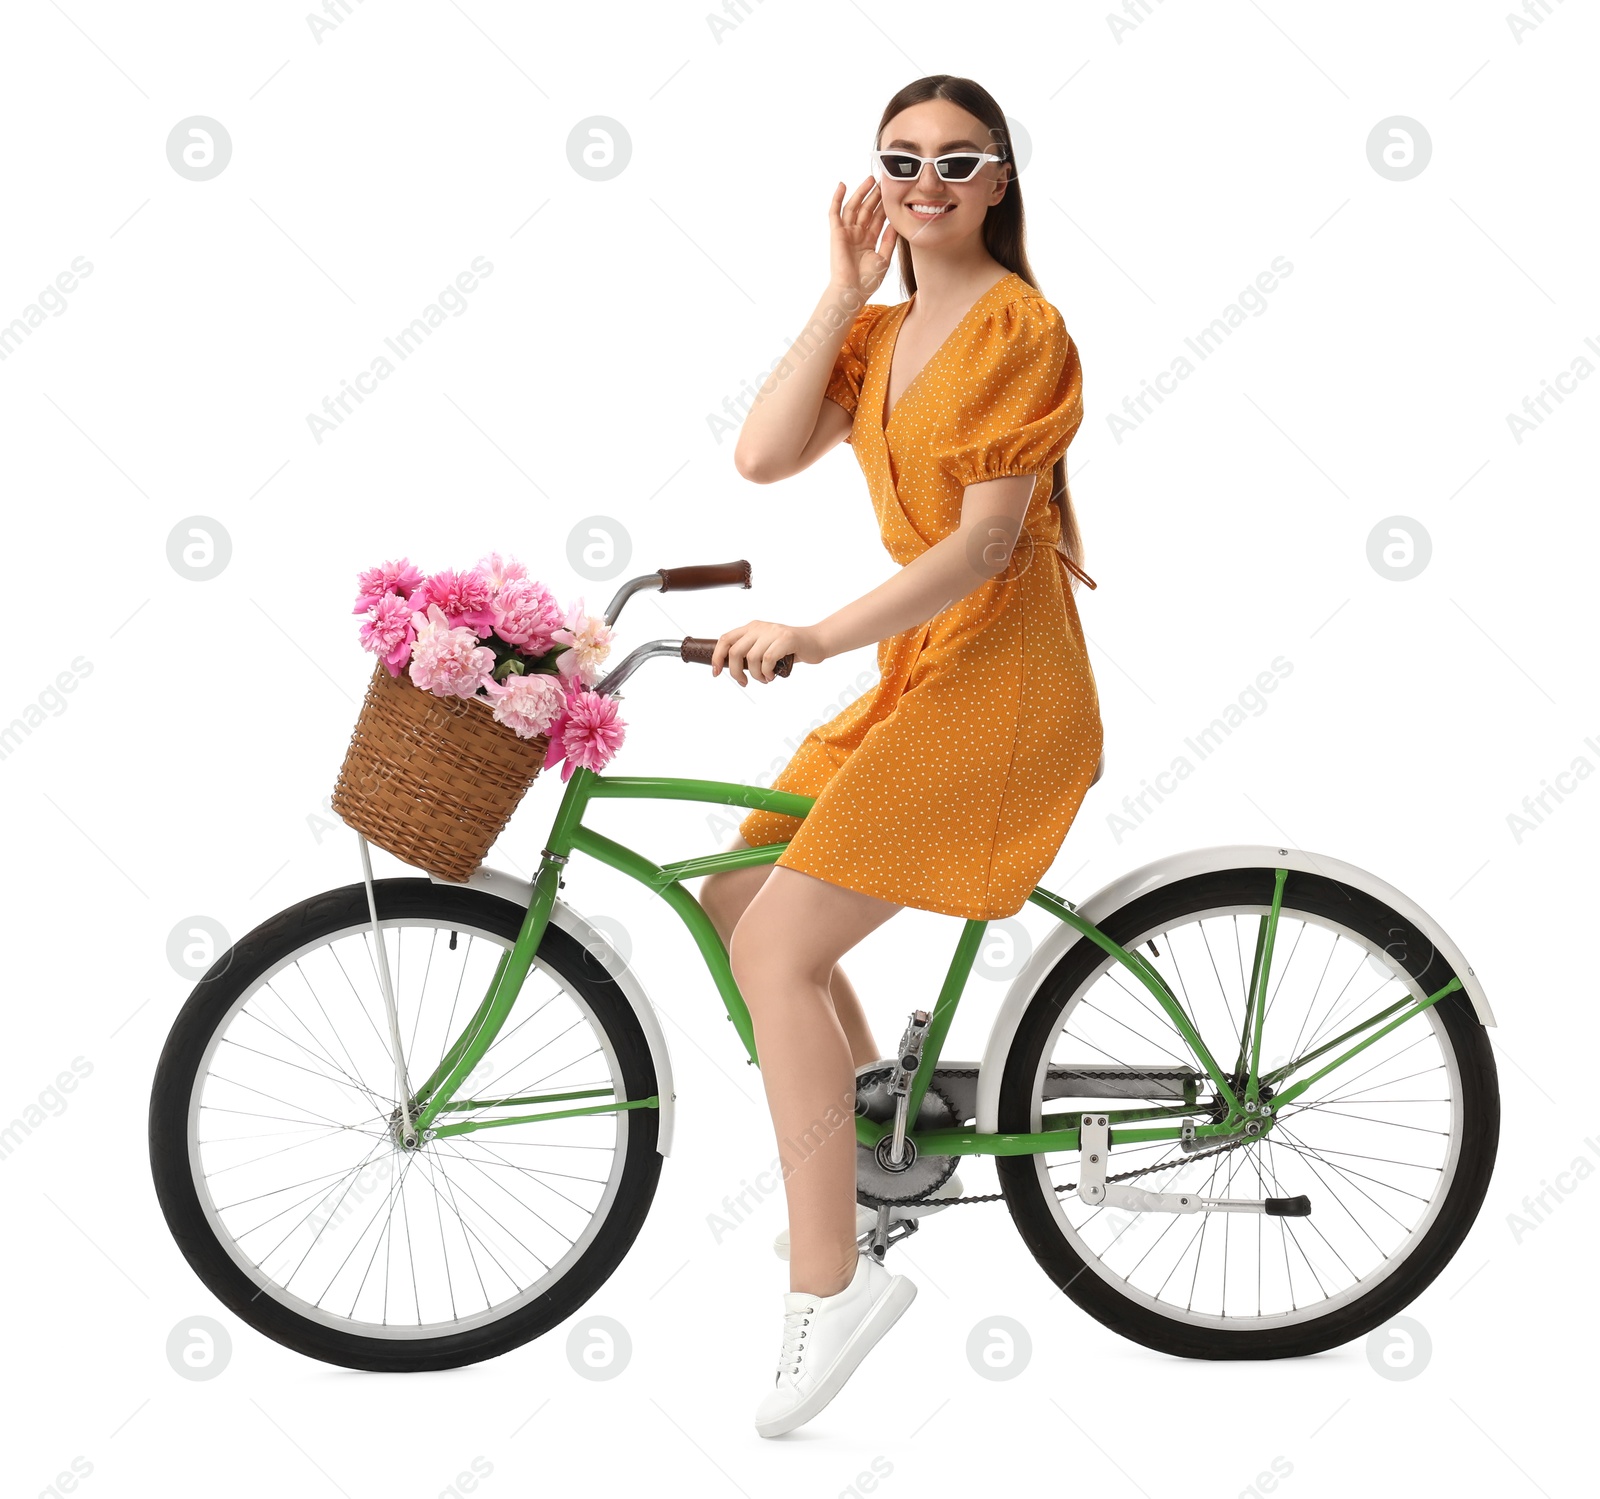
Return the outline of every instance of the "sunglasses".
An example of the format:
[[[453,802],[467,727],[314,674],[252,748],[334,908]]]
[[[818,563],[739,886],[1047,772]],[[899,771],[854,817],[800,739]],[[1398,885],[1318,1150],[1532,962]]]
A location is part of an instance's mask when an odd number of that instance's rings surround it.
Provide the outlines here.
[[[872,153],[883,176],[888,179],[910,181],[918,179],[924,165],[931,162],[942,181],[966,181],[971,179],[983,163],[998,163],[1006,160],[1002,146],[998,152],[960,151],[929,158],[901,151],[876,150]]]

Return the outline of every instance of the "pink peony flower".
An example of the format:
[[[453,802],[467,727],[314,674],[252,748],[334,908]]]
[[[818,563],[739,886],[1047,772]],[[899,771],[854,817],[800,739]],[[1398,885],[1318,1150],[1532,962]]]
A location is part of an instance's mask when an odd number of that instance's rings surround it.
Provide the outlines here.
[[[504,559],[495,551],[479,561],[475,569],[486,577],[490,586],[491,594],[495,594],[509,582],[526,579],[528,575],[524,565],[509,557]]]
[[[557,669],[567,678],[580,680],[583,686],[590,687],[599,679],[601,665],[611,649],[612,631],[601,618],[584,613],[581,597],[569,609],[562,627],[553,631],[552,640],[571,647],[556,658]]]
[[[352,612],[358,614],[366,613],[376,608],[384,597],[392,593],[406,600],[423,581],[421,572],[405,558],[383,562],[380,566],[363,571],[358,578],[359,596]]]
[[[578,766],[597,771],[603,768],[623,742],[626,727],[619,717],[615,699],[568,683],[564,707],[548,730],[550,745],[543,764],[547,767],[563,760],[562,780],[567,781]]]
[[[425,611],[431,606],[439,606],[452,628],[466,627],[478,636],[488,635],[495,628],[489,580],[478,568],[461,574],[448,569],[428,577],[409,600],[415,610]]]
[[[398,677],[409,658],[415,637],[412,608],[399,593],[389,593],[378,600],[374,614],[360,626],[360,637],[363,648],[379,656],[392,677]]]
[[[480,644],[470,629],[452,626],[449,619],[437,603],[430,603],[425,613],[413,614],[416,635],[409,675],[416,685],[439,696],[473,697],[494,665],[494,651]]]
[[[530,739],[546,732],[564,707],[565,695],[559,679],[549,674],[509,675],[504,682],[487,681],[484,686],[494,702],[493,715],[496,720],[512,728],[521,737]]]
[[[543,585],[523,578],[509,580],[495,594],[492,605],[495,633],[530,656],[542,656],[551,648],[555,631],[561,627],[563,618],[558,603]]]

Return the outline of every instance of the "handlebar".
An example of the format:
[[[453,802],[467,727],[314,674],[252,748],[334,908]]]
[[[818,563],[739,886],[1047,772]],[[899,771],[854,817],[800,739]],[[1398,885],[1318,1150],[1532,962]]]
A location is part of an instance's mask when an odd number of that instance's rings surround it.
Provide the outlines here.
[[[752,571],[750,561],[741,559],[730,563],[697,565],[670,569],[663,569],[628,580],[618,591],[603,615],[606,625],[613,625],[630,597],[635,593],[647,588],[655,588],[658,592],[687,591],[726,586],[739,586],[747,589],[752,586]]]
[[[681,643],[681,660],[710,666],[717,638],[685,637]],[[775,673],[780,676],[788,676],[796,659],[792,652],[779,660],[774,667]]]
[[[734,562],[663,569],[630,579],[616,593],[604,614],[605,624],[614,625],[624,606],[634,593],[651,587],[660,592],[685,591],[727,586],[752,587],[752,571],[750,561],[742,559]],[[638,647],[596,683],[593,690],[599,693],[613,693],[646,660],[659,655],[677,655],[682,661],[709,665],[718,639],[692,636],[680,640],[662,639]],[[794,654],[790,652],[773,668],[778,676],[788,676],[794,664]]]

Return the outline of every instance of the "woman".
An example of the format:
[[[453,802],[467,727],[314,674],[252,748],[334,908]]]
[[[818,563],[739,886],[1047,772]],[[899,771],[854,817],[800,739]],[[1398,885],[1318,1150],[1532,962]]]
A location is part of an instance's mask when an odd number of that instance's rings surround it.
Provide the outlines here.
[[[752,1018],[764,1085],[780,1145],[792,1244],[780,1372],[756,1413],[763,1436],[794,1429],[818,1412],[915,1296],[915,1286],[858,1251],[856,1193],[855,1068],[881,1058],[857,996],[837,965],[841,956],[905,905],[981,921],[1013,916],[1053,861],[1095,772],[1103,741],[1097,696],[1072,593],[1081,545],[1065,483],[1065,450],[1082,419],[1079,356],[1059,314],[1037,291],[1025,254],[1023,212],[1004,113],[976,82],[942,75],[917,80],[888,103],[875,142],[876,171],[848,197],[840,182],[829,207],[831,280],[802,337],[763,388],[742,427],[734,459],[742,476],[763,484],[790,476],[848,440],[867,480],[884,544],[901,569],[881,585],[811,626],[752,621],[719,637],[712,670],[767,683],[785,654],[810,664],[877,641],[880,683],[805,739],[773,785],[818,798],[806,820],[751,810],[731,848],[790,841],[776,864],[710,876],[701,898],[725,939]],[[868,305],[896,248],[909,302]]]

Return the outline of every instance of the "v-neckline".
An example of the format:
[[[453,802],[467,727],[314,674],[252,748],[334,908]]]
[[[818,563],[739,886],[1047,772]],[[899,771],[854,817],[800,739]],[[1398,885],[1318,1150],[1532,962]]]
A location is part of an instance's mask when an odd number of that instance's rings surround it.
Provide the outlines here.
[[[886,353],[883,400],[880,410],[880,430],[885,434],[892,418],[919,384],[929,369],[951,345],[968,321],[998,287],[1017,276],[1017,272],[1007,272],[977,297],[950,332],[928,358],[902,392],[892,408],[888,407],[889,390],[892,379],[893,361],[903,323],[908,315],[915,294],[902,305],[903,309],[895,325]]]

